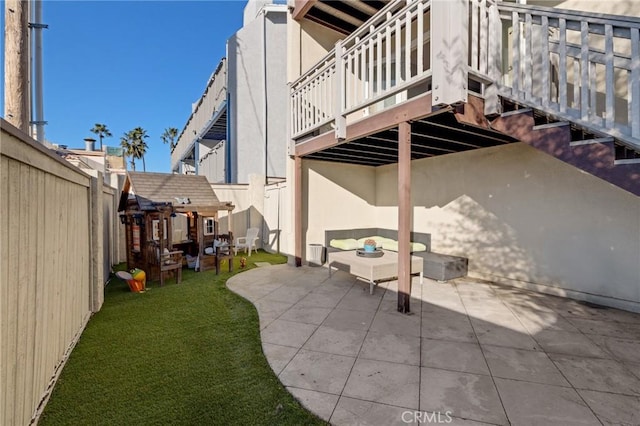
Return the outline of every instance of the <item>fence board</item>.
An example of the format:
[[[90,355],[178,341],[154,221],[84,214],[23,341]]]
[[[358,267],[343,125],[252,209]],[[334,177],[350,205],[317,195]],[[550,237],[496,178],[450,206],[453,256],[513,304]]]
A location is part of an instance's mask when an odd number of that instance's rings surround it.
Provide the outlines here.
[[[4,343],[7,342],[7,333],[5,328],[8,323],[7,303],[9,296],[8,286],[9,280],[9,252],[8,245],[3,238],[0,247],[0,340],[3,344],[0,348],[0,382],[0,395],[7,395],[8,387],[8,349]],[[0,160],[0,194],[9,194],[9,187],[8,159],[2,157]],[[0,203],[0,221],[3,230],[9,230],[9,206],[4,197]],[[7,424],[8,402],[6,397],[0,397],[0,424]]]
[[[91,264],[89,260],[91,223],[89,216],[90,176],[65,162],[2,120],[0,154],[1,170],[0,215],[4,231],[1,236],[0,314],[0,424],[29,424],[42,400],[46,398],[50,382],[59,372],[76,338],[83,329],[90,312],[89,293],[92,283],[89,277]]]

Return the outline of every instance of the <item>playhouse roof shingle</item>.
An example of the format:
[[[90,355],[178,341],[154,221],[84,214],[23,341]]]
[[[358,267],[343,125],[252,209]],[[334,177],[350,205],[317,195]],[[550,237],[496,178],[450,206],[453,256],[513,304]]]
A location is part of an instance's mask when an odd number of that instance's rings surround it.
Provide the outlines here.
[[[129,193],[135,194],[139,210],[157,210],[158,205],[169,203],[177,209],[184,210],[210,209],[212,210],[229,209],[230,203],[220,202],[205,176],[174,174],[142,172],[128,172],[120,202],[119,210],[125,210]]]

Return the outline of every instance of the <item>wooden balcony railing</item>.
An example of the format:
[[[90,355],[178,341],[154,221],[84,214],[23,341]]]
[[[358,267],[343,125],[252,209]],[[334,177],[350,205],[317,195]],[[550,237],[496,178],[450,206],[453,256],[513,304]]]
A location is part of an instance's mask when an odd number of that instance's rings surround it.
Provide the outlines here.
[[[467,90],[473,90],[485,99],[485,107],[492,104],[497,113],[497,99],[500,95],[573,121],[590,129],[607,133],[640,149],[640,47],[639,40],[640,19],[636,18],[503,3],[492,0],[445,1],[437,0],[393,0],[350,36],[339,42],[330,53],[291,85],[291,136],[296,140],[330,125],[335,129],[337,139],[345,136],[346,116],[376,104],[390,105],[404,99],[408,90],[427,92],[433,90],[433,104],[465,102]],[[453,24],[458,15],[461,25]],[[470,87],[470,80],[480,83]]]

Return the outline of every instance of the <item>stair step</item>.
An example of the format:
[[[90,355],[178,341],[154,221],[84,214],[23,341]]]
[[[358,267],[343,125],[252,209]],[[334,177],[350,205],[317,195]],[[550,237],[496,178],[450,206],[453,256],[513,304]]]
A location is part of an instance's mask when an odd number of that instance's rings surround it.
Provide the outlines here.
[[[568,122],[553,122],[555,123],[551,123],[536,125],[532,127],[532,130],[539,130],[558,127],[568,126],[572,123]]]
[[[640,164],[640,158],[635,158],[631,159],[624,159],[614,160],[614,165],[623,165],[636,164]]]
[[[584,140],[574,141],[570,142],[570,146],[574,146],[587,145],[597,143],[610,143],[614,142],[614,138],[612,137],[603,137],[601,138],[586,139]]]
[[[518,109],[501,113],[500,116],[501,117],[507,117],[509,116],[518,114],[531,112],[533,110],[530,108],[524,108],[522,109]]]

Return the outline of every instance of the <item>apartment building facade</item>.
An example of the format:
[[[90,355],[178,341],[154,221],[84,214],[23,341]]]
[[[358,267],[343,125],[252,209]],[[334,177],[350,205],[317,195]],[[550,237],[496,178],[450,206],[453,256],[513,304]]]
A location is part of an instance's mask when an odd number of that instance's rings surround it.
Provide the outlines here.
[[[202,97],[194,104],[192,113],[180,135],[171,160],[172,172],[205,175],[211,183],[249,183],[251,174],[263,176],[266,183],[270,178],[283,178],[286,173],[287,138],[286,133],[286,108],[288,100],[286,88],[286,45],[287,5],[262,1],[249,1],[245,7],[243,27],[227,40],[227,57],[222,59],[210,78]]]

